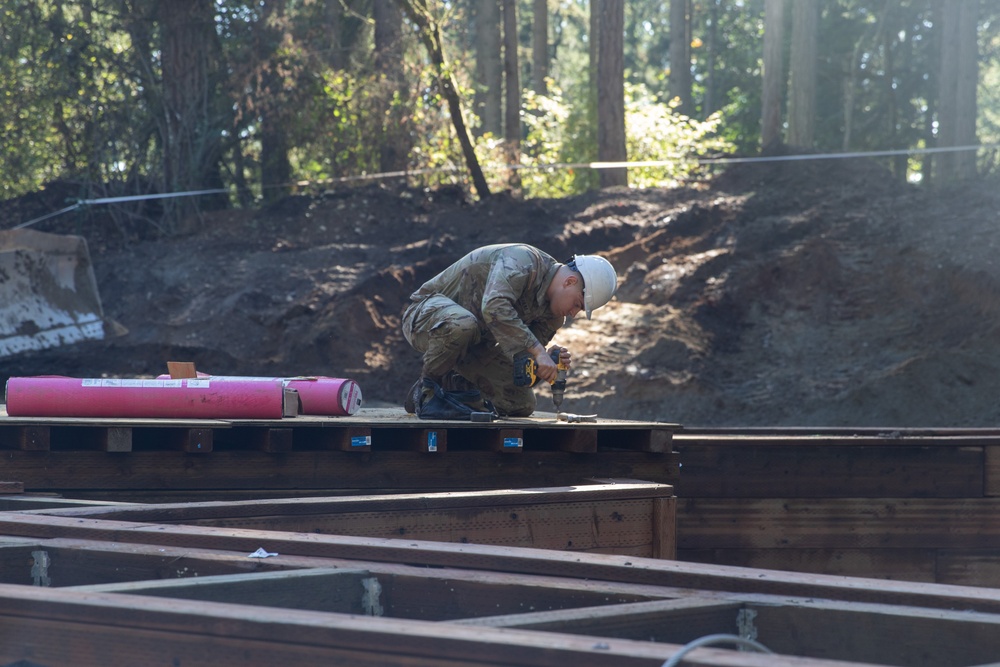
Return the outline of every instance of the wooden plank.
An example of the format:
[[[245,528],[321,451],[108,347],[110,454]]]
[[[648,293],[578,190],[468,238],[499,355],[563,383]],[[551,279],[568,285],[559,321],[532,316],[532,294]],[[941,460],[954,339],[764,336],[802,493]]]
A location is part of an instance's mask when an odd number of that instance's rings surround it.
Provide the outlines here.
[[[679,549],[676,557],[684,561],[769,570],[779,570],[830,575],[901,580],[916,582],[932,582],[973,585],[967,581],[939,579],[939,549],[800,549],[720,548],[715,549]]]
[[[598,472],[609,477],[641,479],[669,484],[677,478],[678,468],[674,455],[623,451],[586,454],[528,451],[516,457],[484,452],[448,452],[446,456],[426,456],[414,451],[373,451],[362,456],[338,451],[293,451],[283,455],[280,467],[275,465],[273,455],[252,451],[220,451],[196,458],[179,451],[134,451],[110,456],[106,453],[85,451],[37,453],[7,451],[4,458],[4,476],[22,481],[26,490],[70,488],[78,491],[101,490],[101,499],[113,499],[109,494],[113,490],[292,489],[363,490],[449,490],[568,486],[577,485]]]
[[[133,594],[235,604],[365,615],[383,615],[377,580],[375,586],[368,586],[367,581],[375,579],[368,571],[357,569],[316,569],[266,572],[191,577],[180,579],[128,582],[74,587],[75,591]]]
[[[652,551],[651,556],[655,558],[675,559],[677,550],[676,498],[653,498],[652,525]]]
[[[971,586],[979,586],[1000,588],[1000,549],[960,550],[942,549],[937,552],[936,569],[936,579],[941,583]]]
[[[289,498],[235,501],[214,501],[153,504],[103,503],[67,501],[68,505],[79,504],[83,506],[54,509],[43,513],[57,515],[161,523],[184,523],[200,519],[250,518],[298,515],[320,515],[344,513],[428,510],[467,510],[475,508],[508,508],[546,503],[613,502],[625,500],[671,498],[673,486],[637,480],[618,480],[604,478],[577,486],[548,487],[426,493],[339,496],[305,498]]]
[[[744,605],[739,602],[684,598],[555,610],[557,611],[531,611],[524,613],[463,619],[456,622],[466,625],[528,629],[576,634],[685,644],[710,634],[734,634],[738,632],[737,615]]]
[[[805,446],[794,448],[762,445],[732,446],[699,445],[675,438],[674,445],[683,467],[683,474],[677,482],[678,497],[717,498],[867,497],[876,498],[921,496],[943,498],[982,497],[984,493],[982,448],[970,447]]]
[[[330,448],[358,453],[371,451],[372,443],[372,429],[369,427],[346,427],[333,429],[327,433],[323,433],[329,438]]]
[[[664,497],[671,502],[672,488],[667,485],[618,483],[565,488],[505,491],[253,501],[228,503],[213,502],[133,506],[87,507],[47,510],[48,514],[121,520],[289,531],[323,534],[346,534],[374,537],[406,537],[414,539],[515,546],[651,556],[658,552],[672,555],[674,540],[673,503],[661,504]]]
[[[337,514],[226,519],[186,520],[184,524],[221,527],[378,537],[404,537],[408,539],[458,543],[470,543],[566,550],[576,552],[585,551],[653,556],[653,526],[652,503],[649,499],[588,502],[582,500],[576,503],[550,503],[492,508],[399,511],[383,510]]]
[[[985,455],[985,460],[983,468],[984,482],[984,495],[994,497],[1000,496],[1000,445],[996,446],[988,446],[984,447]]]
[[[818,597],[848,601],[916,605],[932,608],[954,608],[1000,613],[1000,592],[990,589],[892,581],[856,580],[821,575],[745,569],[626,556],[579,553],[568,559],[563,552],[471,544],[458,545],[403,539],[285,533],[251,530],[159,525],[13,513],[0,514],[0,534],[40,539],[65,538],[114,541],[125,543],[220,550],[250,553],[263,546],[269,551],[285,555],[420,564],[424,567],[457,567],[528,574],[593,579],[631,584],[650,584],[738,593],[750,591],[761,594]]]
[[[640,451],[660,453],[671,451],[673,434],[671,430],[653,429],[639,430],[641,429],[615,430],[598,430],[598,447],[604,449],[628,449]]]
[[[1000,652],[1000,618],[993,614],[981,614],[964,610],[929,610],[878,605],[848,605],[838,602],[811,600],[779,605],[747,605],[756,615],[754,622],[758,640],[773,651],[827,659],[848,659],[890,665],[905,665],[909,667],[938,667],[974,665],[994,660]]]
[[[7,634],[18,641],[0,643],[0,661],[30,660],[36,663],[112,667],[135,664],[238,665],[250,667],[280,664],[311,666],[340,665],[422,667],[477,666],[548,667],[557,663],[582,667],[660,667],[680,646],[623,639],[595,643],[594,638],[554,633],[465,626],[455,624],[282,609],[91,593],[18,586],[0,586],[0,619]],[[846,663],[807,661],[794,657],[702,649],[690,656],[702,667],[848,667]]]
[[[937,432],[932,429],[919,430],[907,429],[830,429],[806,427],[784,430],[770,427],[755,430],[749,427],[736,429],[728,433],[714,433],[705,429],[685,429],[674,433],[673,441],[677,446],[698,445],[710,445],[736,447],[773,446],[800,447],[820,447],[843,446],[852,448],[865,446],[884,447],[920,447],[924,446],[981,447],[1000,444],[1000,430],[953,429]]]
[[[805,498],[735,499],[688,499],[681,500],[678,507],[678,549],[757,548],[901,549],[913,548],[1000,549],[1000,499],[992,498],[815,499]]]

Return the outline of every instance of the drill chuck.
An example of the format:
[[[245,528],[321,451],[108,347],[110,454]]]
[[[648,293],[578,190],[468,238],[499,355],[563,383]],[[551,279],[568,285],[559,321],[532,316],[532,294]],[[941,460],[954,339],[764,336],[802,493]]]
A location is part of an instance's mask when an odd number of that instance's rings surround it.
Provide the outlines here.
[[[525,353],[514,358],[514,385],[519,386],[533,386],[538,382],[537,369],[537,364],[531,354]],[[561,407],[566,389],[568,366],[560,361],[558,348],[549,353],[551,358],[557,365],[557,377],[551,384],[553,402],[557,410]]]

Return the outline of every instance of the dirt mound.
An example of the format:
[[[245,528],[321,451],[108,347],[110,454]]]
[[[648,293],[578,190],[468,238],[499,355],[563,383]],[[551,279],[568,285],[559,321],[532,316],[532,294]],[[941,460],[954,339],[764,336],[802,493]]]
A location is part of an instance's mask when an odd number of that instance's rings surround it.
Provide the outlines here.
[[[531,242],[561,259],[576,252],[605,254],[623,277],[617,298],[590,321],[573,321],[556,339],[573,350],[576,362],[563,408],[610,417],[659,420],[695,425],[993,426],[999,421],[1000,349],[995,343],[1000,319],[1000,269],[995,262],[1000,191],[994,182],[968,184],[950,192],[931,192],[896,183],[873,162],[845,161],[741,165],[698,187],[670,190],[611,190],[558,200],[519,201],[504,195],[471,204],[458,189],[389,191],[378,186],[290,198],[261,210],[217,212],[186,225],[192,232],[177,237],[127,232],[97,210],[38,223],[36,229],[84,234],[89,242],[106,313],[128,332],[112,339],[3,360],[4,375],[147,376],[163,372],[167,360],[194,360],[200,369],[227,374],[320,374],[352,377],[361,383],[368,404],[398,403],[419,371],[419,360],[400,335],[399,318],[410,292],[450,262],[479,245],[512,241]],[[0,219],[13,221],[26,210],[40,211],[40,192],[29,200],[0,204]],[[539,408],[552,409],[543,390]]]

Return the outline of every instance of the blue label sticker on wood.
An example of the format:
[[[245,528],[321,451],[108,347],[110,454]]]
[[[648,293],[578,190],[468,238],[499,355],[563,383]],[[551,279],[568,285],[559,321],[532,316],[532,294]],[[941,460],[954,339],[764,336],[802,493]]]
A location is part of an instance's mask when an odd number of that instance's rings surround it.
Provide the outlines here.
[[[433,452],[437,452],[437,432],[431,430],[428,434],[427,439],[428,451]]]
[[[371,435],[366,435],[364,436],[352,436],[351,441],[351,446],[354,447],[366,446],[370,446],[371,442]]]
[[[521,448],[523,445],[523,439],[516,437],[510,437],[508,438],[504,438],[503,443],[503,447],[508,448]]]

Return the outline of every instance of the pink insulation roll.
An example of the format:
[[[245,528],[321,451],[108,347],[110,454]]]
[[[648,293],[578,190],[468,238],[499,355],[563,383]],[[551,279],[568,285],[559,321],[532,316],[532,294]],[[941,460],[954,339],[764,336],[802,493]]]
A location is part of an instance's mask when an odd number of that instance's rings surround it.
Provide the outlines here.
[[[209,379],[220,382],[270,382],[279,381],[298,392],[300,404],[299,409],[300,414],[327,416],[342,416],[355,414],[362,405],[362,394],[360,386],[354,380],[321,376],[302,376],[281,378],[214,375],[198,373],[199,378]],[[160,378],[170,377],[164,375]]]
[[[12,416],[55,417],[211,418],[220,419],[280,419],[288,414],[286,398],[287,389],[281,381],[220,382],[207,378],[177,380],[169,379],[85,379],[55,376],[9,377],[6,387],[7,414]]]

